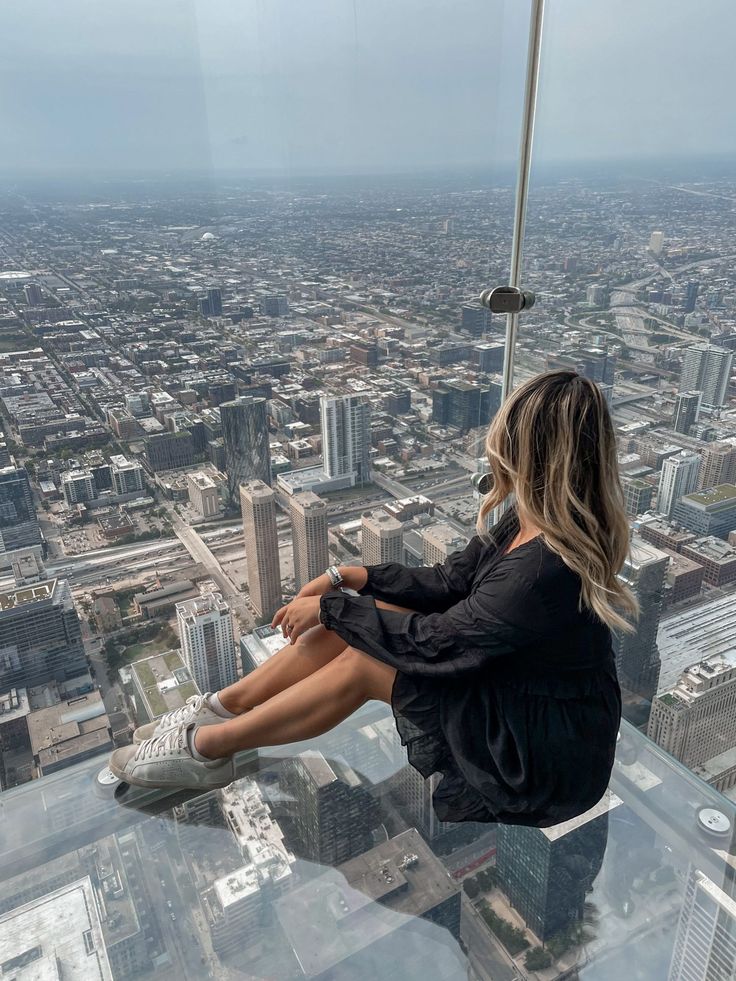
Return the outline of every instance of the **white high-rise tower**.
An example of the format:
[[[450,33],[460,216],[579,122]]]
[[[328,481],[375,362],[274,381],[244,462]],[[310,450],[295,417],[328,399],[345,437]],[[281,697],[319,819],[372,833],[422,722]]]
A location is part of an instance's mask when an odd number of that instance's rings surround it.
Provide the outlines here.
[[[659,486],[657,509],[660,513],[670,517],[674,507],[684,495],[691,493],[696,489],[701,460],[698,454],[683,451],[666,459],[663,463]]]
[[[323,397],[320,403],[321,425],[323,448],[323,468],[328,478],[351,476],[353,484],[361,484],[369,480],[371,436],[370,423],[370,404],[365,396],[355,395],[333,397]]]
[[[237,681],[237,655],[229,606],[220,593],[211,593],[175,604],[183,659],[194,680],[202,693],[216,691]]]

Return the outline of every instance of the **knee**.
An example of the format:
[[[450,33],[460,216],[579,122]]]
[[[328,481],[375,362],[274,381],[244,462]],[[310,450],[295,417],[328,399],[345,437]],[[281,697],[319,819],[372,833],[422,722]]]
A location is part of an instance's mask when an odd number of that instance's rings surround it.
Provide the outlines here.
[[[365,667],[366,658],[369,656],[353,647],[348,646],[335,659],[337,663],[347,671],[358,673]]]

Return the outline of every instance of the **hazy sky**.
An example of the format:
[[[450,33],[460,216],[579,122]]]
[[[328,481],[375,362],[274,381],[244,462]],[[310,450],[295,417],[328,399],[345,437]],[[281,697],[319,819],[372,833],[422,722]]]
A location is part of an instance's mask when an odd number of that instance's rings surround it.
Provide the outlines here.
[[[33,174],[230,169],[289,173],[386,171],[510,162],[516,157],[527,38],[528,0],[98,0],[28,0],[4,4],[0,94],[0,170]],[[701,0],[696,13],[692,0],[547,0],[535,160],[545,161],[736,154],[734,119],[736,7],[731,0]]]

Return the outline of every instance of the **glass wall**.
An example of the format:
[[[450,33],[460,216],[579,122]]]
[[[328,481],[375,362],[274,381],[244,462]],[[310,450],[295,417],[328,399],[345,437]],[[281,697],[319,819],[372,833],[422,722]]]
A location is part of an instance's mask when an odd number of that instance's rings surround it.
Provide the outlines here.
[[[0,107],[0,616],[3,632],[0,704],[0,968],[15,977],[134,978],[450,978],[721,979],[736,972],[733,844],[736,725],[732,655],[736,558],[736,428],[732,396],[734,136],[729,119],[731,9],[709,0],[707,41],[693,39],[690,9],[661,4],[549,3],[546,20],[522,285],[538,294],[512,352],[504,351],[505,320],[479,306],[479,291],[508,282],[530,12],[529,3],[374,2],[93,4],[76,0],[60,7],[43,2],[4,15],[6,99]],[[121,787],[103,767],[112,748],[209,687],[209,668],[247,675],[285,644],[270,617],[313,563],[432,565],[462,548],[473,533],[479,500],[471,486],[488,424],[499,407],[504,356],[513,356],[516,382],[548,367],[572,365],[602,385],[616,422],[633,547],[624,573],[643,607],[636,635],[616,640],[625,716],[609,790],[586,815],[550,829],[439,822],[430,801],[436,785],[409,766],[389,710],[374,701],[319,740],[240,755],[237,781],[224,791],[168,796]],[[217,610],[219,626],[192,615],[182,632],[183,610]]]

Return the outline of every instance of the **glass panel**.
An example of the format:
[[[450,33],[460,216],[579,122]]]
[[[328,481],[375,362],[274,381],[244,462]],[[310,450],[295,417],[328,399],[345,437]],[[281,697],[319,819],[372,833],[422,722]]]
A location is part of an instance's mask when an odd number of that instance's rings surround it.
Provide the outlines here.
[[[615,642],[626,717],[637,729],[624,725],[612,786],[626,808],[610,812],[608,853],[592,895],[617,881],[600,925],[610,938],[640,917],[641,938],[601,957],[593,940],[581,977],[718,978],[734,974],[734,894],[728,845],[723,851],[724,866],[717,870],[698,844],[700,834],[717,834],[721,813],[730,813],[734,792],[733,755],[736,750],[733,643],[736,500],[736,439],[732,379],[735,338],[732,205],[736,184],[734,132],[722,127],[736,75],[722,35],[710,46],[695,42],[681,4],[550,4],[546,12],[532,175],[524,250],[523,288],[536,292],[537,306],[522,315],[516,352],[516,382],[547,368],[572,366],[603,387],[618,431],[621,474],[632,531],[631,557],[622,573],[642,604],[637,633]],[[618,818],[630,810],[635,814],[628,853],[615,877],[605,875]],[[736,27],[734,8],[707,3],[706,16],[729,36]],[[687,840],[692,851],[687,869],[674,858]],[[642,761],[648,774],[633,776]],[[652,868],[662,861],[673,873]],[[526,922],[537,912],[527,905]],[[637,763],[627,762],[634,746]]]
[[[318,740],[241,757],[238,780],[228,789],[201,796],[158,798],[153,792],[131,790],[119,800],[95,781],[104,757],[73,766],[0,795],[0,949],[5,970],[37,970],[56,959],[77,977],[137,977],[152,970],[176,977],[375,977],[378,972],[401,978],[514,978],[517,966],[552,963],[552,977],[576,964],[583,978],[618,979],[627,971],[642,979],[687,976],[685,966],[725,964],[733,971],[733,806],[625,723],[609,791],[596,808],[571,822],[547,830],[470,824],[448,831],[437,824],[429,806],[429,787],[407,763],[386,706],[371,703],[345,724]]]

